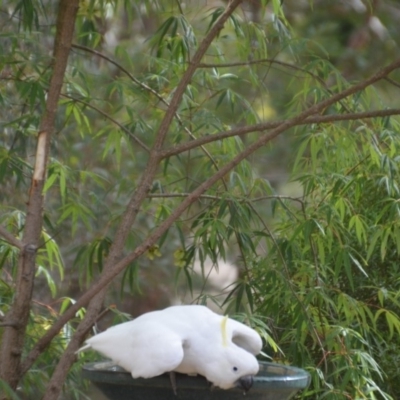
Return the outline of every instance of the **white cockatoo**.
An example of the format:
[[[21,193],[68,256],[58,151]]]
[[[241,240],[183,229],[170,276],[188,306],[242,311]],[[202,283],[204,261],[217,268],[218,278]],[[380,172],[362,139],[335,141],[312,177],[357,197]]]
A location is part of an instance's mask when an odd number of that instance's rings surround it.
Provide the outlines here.
[[[192,375],[199,374],[203,376],[215,386],[225,389],[240,386],[246,391],[252,386],[253,380],[259,369],[259,365],[255,357],[262,349],[262,340],[258,333],[249,327],[235,320],[216,314],[205,306],[197,305],[180,305],[167,308],[163,310],[146,313],[131,321],[114,326],[101,333],[94,336],[86,341],[86,345],[79,351],[91,348],[109,358],[115,363],[131,373],[133,378],[150,378],[168,372],[176,372]]]

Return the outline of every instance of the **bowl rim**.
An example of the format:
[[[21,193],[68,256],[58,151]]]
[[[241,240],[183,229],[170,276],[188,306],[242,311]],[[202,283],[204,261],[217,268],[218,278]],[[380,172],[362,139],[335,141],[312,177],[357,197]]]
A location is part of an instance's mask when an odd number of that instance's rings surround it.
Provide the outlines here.
[[[310,374],[303,369],[283,364],[261,361],[259,361],[260,367],[260,372],[254,378],[253,390],[261,389],[261,390],[274,388],[279,389],[287,388],[294,389],[303,389],[307,387],[311,380]],[[170,387],[170,378],[168,373],[151,378],[133,378],[129,372],[115,365],[111,368],[110,366],[101,368],[99,366],[108,364],[102,361],[88,363],[83,365],[83,377],[93,382],[93,383],[136,386],[166,386]],[[210,383],[203,377],[199,375],[195,376],[191,376],[177,373],[177,383],[178,387],[195,387],[199,388],[203,387],[209,389]],[[269,371],[270,375],[266,375]]]

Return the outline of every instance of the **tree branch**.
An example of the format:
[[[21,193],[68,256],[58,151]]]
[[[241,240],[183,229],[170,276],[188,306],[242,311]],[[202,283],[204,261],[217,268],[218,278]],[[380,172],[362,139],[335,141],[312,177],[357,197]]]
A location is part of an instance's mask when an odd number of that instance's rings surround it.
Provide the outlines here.
[[[283,132],[297,125],[311,116],[323,110],[333,104],[369,86],[388,75],[392,71],[400,67],[400,60],[397,60],[379,71],[369,78],[309,108],[290,119],[282,123],[268,133],[262,136],[230,161],[220,168],[218,172],[201,184],[183,200],[180,204],[136,249],[121,260],[117,262],[110,268],[104,269],[102,274],[91,286],[60,318],[35,345],[25,360],[23,367],[25,373],[43,350],[50,342],[68,320],[70,320],[80,308],[85,306],[95,295],[101,291],[121,272],[131,263],[153,246],[158,240],[196,199],[212,186],[222,177],[236,166],[244,159],[257,150],[275,138]],[[83,337],[75,338],[74,345],[68,348],[67,353],[71,354],[71,350],[75,350],[78,341]],[[92,322],[87,320],[86,323]]]
[[[7,230],[4,226],[0,225],[0,236],[1,236],[10,244],[20,249],[24,248],[23,247],[23,243]]]
[[[21,325],[17,322],[14,322],[10,321],[8,322],[0,323],[0,327],[8,327],[19,328],[20,326]]]
[[[261,201],[266,200],[289,200],[293,201],[302,202],[300,198],[290,196],[280,195],[267,195],[265,196],[261,196],[253,198],[247,198],[247,197],[237,200],[236,198],[235,201],[242,202],[247,202],[252,203]],[[184,198],[188,197],[191,193],[153,193],[148,195],[148,198]],[[232,200],[231,199],[219,196],[202,194],[202,195],[198,196],[198,199],[215,200],[224,200],[228,202]]]
[[[308,70],[302,68],[290,63],[274,59],[266,58],[264,59],[249,60],[244,62],[220,63],[200,63],[198,68],[229,68],[241,66],[249,66],[253,65],[266,63],[271,65],[274,64],[278,65],[301,72],[312,77],[319,82],[325,87],[327,86],[324,80],[317,75]]]
[[[165,149],[160,152],[160,157],[167,158],[212,142],[235,136],[240,136],[250,133],[263,131],[273,129],[278,127],[286,121],[275,121],[241,127],[222,132],[201,137],[192,141],[181,144]],[[400,109],[388,109],[384,110],[379,110],[347,114],[311,116],[294,124],[294,126],[313,124],[319,124],[343,121],[358,120],[379,117],[385,117],[395,115],[400,115]]]

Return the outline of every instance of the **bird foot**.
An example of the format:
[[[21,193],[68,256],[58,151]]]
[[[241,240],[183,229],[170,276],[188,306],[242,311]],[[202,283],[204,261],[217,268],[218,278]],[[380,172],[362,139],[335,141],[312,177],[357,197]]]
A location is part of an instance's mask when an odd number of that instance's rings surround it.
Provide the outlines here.
[[[169,375],[172,388],[175,395],[177,395],[176,378],[176,373],[174,371],[170,371],[172,372],[169,372]]]

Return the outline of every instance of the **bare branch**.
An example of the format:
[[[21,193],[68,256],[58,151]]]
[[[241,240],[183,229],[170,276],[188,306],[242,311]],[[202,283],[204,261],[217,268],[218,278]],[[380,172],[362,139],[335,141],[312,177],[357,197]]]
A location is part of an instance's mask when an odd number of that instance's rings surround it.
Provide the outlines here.
[[[165,158],[170,157],[195,148],[201,145],[224,139],[229,137],[245,135],[245,134],[273,129],[278,127],[286,121],[276,121],[274,122],[269,122],[236,128],[230,130],[201,137],[192,141],[177,145],[166,149],[160,152],[160,157]],[[380,117],[385,117],[395,115],[400,115],[400,109],[388,109],[384,110],[380,110],[346,114],[311,116],[294,124],[293,126],[328,123],[341,121],[358,120]]]
[[[1,236],[10,244],[20,249],[22,249],[23,245],[23,243],[8,231],[7,230],[4,226],[0,225],[0,236]]]

